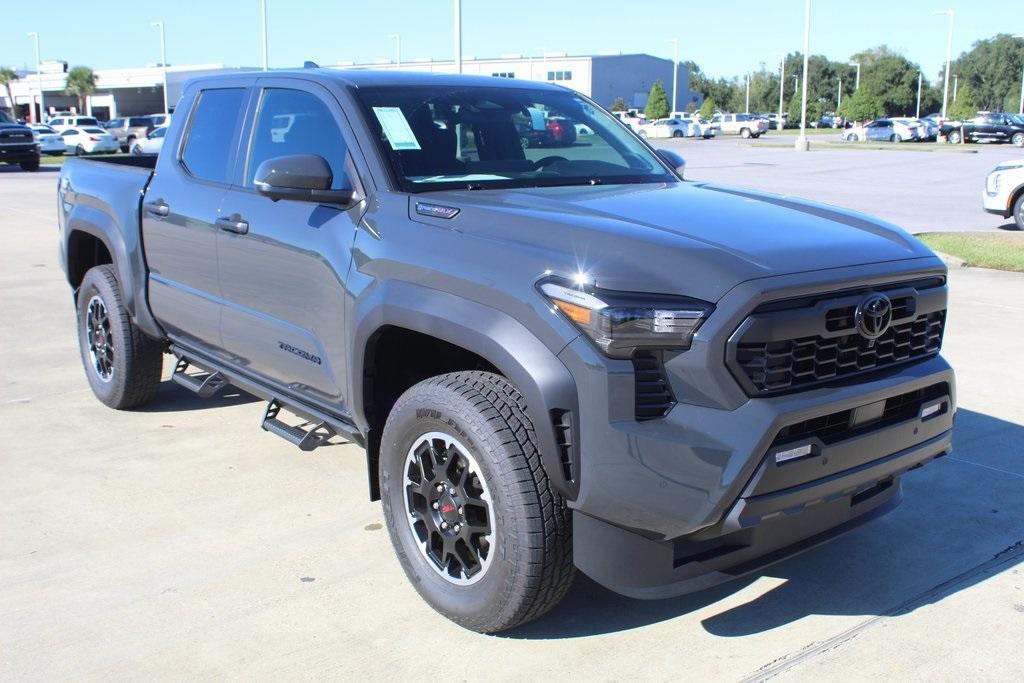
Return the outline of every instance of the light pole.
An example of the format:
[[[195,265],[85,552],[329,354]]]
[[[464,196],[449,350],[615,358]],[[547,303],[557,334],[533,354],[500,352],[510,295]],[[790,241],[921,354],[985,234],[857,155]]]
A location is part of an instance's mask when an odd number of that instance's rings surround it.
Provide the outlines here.
[[[942,117],[944,120],[947,116],[948,95],[951,64],[952,40],[955,14],[954,10],[950,9],[933,12],[936,15],[944,15],[949,17],[948,28],[946,66],[944,76],[943,104],[942,111]]]
[[[260,0],[261,13],[262,39],[262,70],[266,71],[269,69],[268,52],[268,25],[267,4],[267,0]]]
[[[954,103],[957,101],[958,85],[958,74],[953,74],[954,83],[953,90],[953,95],[952,100]]]
[[[922,80],[921,72],[918,72],[918,113],[913,115],[915,119],[921,119],[921,78]],[[953,95],[953,101],[956,101],[956,97],[957,96]],[[952,91],[955,92],[955,90]]]
[[[859,85],[861,69],[861,62],[854,62],[852,61],[848,63],[856,67],[855,91],[859,89]]]
[[[798,73],[793,75],[794,85],[794,93],[796,93],[799,89],[799,77]]]
[[[785,61],[786,55],[783,54],[780,61],[780,78],[779,101],[777,128],[780,132],[783,128],[783,116],[784,94],[785,66]]]
[[[1022,68],[1021,89],[1019,105],[1019,113],[1024,115],[1024,64],[1022,64]],[[1024,33],[1020,34],[1015,34],[1014,37],[1024,39]]]
[[[462,61],[461,12],[461,0],[453,0],[453,20],[454,22],[453,33],[455,56],[455,73],[462,74]]]
[[[672,97],[672,115],[674,116],[677,109],[677,95],[678,73],[678,65],[679,61],[678,54],[678,38],[665,39],[667,40],[664,42],[673,44],[673,74]]]
[[[163,20],[159,21],[151,22],[151,26],[158,27],[160,32],[161,60],[163,87],[163,113],[169,113],[168,98],[167,69],[165,35],[165,26]]]
[[[838,114],[840,107],[841,109],[842,89],[842,78],[840,77],[838,78],[837,103],[836,112],[838,116]]]
[[[31,119],[38,123],[44,123],[45,108],[41,77],[41,65],[39,41],[39,37],[37,32],[31,32],[26,35],[34,39],[36,62],[36,73],[37,87],[39,91],[39,116],[36,120],[34,101],[31,110]],[[15,104],[12,100],[11,104],[12,112],[15,112]]]
[[[806,135],[807,102],[808,92],[807,92],[809,49],[809,39],[811,23],[811,0],[805,0],[805,22],[804,41],[803,64],[803,80],[801,92],[801,124],[800,133],[795,144],[795,148],[799,151],[807,151],[809,147]]]
[[[401,67],[401,38],[400,34],[394,33],[396,34],[389,34],[388,38],[396,40],[396,67],[399,68]]]
[[[749,113],[750,109],[749,107],[750,93],[750,78],[749,73],[745,74],[746,81],[746,85],[745,108],[744,113]]]

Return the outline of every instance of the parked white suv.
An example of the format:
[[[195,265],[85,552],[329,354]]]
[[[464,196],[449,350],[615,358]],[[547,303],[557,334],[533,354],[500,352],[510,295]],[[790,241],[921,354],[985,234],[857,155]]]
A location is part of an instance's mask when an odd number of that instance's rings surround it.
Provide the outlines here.
[[[1018,228],[1024,230],[1024,158],[1000,163],[987,176],[982,198],[985,211],[1007,218],[1013,217]]]
[[[47,124],[58,133],[60,133],[67,129],[73,128],[92,127],[99,127],[99,123],[96,118],[89,116],[72,115],[58,115],[48,121]]]
[[[749,114],[730,114],[720,113],[713,116],[711,123],[717,126],[722,134],[737,134],[744,138],[756,138],[768,131],[768,123],[765,119]]]

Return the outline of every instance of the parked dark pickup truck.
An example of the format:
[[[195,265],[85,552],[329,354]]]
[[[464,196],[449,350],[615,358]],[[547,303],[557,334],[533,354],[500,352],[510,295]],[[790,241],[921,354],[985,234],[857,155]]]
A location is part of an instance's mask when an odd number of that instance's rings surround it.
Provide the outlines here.
[[[38,171],[40,164],[40,150],[31,128],[20,124],[5,112],[0,110],[0,164],[19,164],[24,171]]]
[[[489,632],[515,627],[546,612],[564,596],[577,569],[628,597],[659,598],[699,590],[799,552],[890,510],[900,501],[902,474],[950,451],[954,409],[954,373],[939,353],[946,316],[946,272],[940,259],[900,229],[837,208],[680,179],[681,158],[651,148],[589,99],[559,86],[494,78],[313,70],[207,77],[188,83],[158,160],[70,160],[58,180],[61,257],[76,301],[81,354],[89,383],[100,400],[113,408],[134,408],[158,397],[163,353],[174,355],[172,381],[208,397],[230,383],[267,401],[262,428],[310,451],[340,437],[366,448],[371,498],[380,499],[395,550],[414,587],[438,611],[470,629]],[[523,148],[514,121],[532,109],[593,130],[586,143],[556,150]]]

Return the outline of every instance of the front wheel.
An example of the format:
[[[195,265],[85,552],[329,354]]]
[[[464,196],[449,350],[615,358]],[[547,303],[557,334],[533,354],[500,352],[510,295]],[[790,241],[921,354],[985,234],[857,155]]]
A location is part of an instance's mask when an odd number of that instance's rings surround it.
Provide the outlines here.
[[[951,144],[961,144],[961,133],[956,131],[952,131],[947,137],[948,143]]]
[[[159,386],[162,367],[162,348],[161,343],[144,335],[132,322],[122,302],[121,290],[112,266],[102,265],[90,269],[85,275],[77,296],[78,330],[80,353],[90,387],[98,399],[110,408],[125,409],[142,405],[154,399]]]
[[[143,151],[140,145],[136,144],[131,149],[130,154],[133,156],[139,156],[143,154]]]
[[[523,399],[515,386],[499,375],[475,370],[439,375],[416,384],[399,398],[387,419],[382,438],[379,466],[383,510],[392,543],[405,573],[423,599],[441,614],[466,628],[487,633],[510,629],[543,615],[563,598],[573,579],[571,516],[563,499],[552,488],[541,465],[536,436]]]
[[[75,151],[75,155],[78,156],[84,156],[86,155],[86,151],[84,147],[80,144],[76,146]]]
[[[740,136],[745,139],[751,137],[751,132],[748,128],[743,128],[740,132]]]
[[[646,139],[648,136],[646,132],[647,131],[639,131],[638,136],[644,139]]]
[[[895,134],[891,135],[890,140],[893,143],[898,143],[902,142],[902,137],[898,134]]]
[[[673,132],[672,137],[675,138],[682,138],[683,136],[683,132],[678,130]]]
[[[1017,132],[1013,135],[1011,139],[1012,144],[1018,147],[1024,147],[1024,133]]]
[[[1024,193],[1022,193],[1017,199],[1014,205],[1013,216],[1017,229],[1024,230]]]

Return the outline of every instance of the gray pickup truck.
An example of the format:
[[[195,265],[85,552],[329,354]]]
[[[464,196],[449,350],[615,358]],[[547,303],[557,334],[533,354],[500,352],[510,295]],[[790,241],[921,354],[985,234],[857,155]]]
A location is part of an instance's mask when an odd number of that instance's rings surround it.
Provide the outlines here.
[[[432,607],[463,626],[486,633],[508,629],[544,614],[566,594],[577,568],[613,591],[639,598],[660,598],[699,590],[797,553],[892,509],[902,499],[901,475],[949,452],[955,407],[953,370],[939,354],[946,315],[946,272],[942,261],[901,229],[830,206],[681,179],[682,159],[647,145],[591,100],[559,86],[487,77],[310,70],[205,77],[187,84],[158,159],[70,160],[58,184],[61,259],[76,302],[81,356],[95,396],[112,408],[129,409],[158,398],[164,353],[174,356],[170,380],[207,398],[231,384],[266,400],[261,427],[308,451],[344,439],[366,449],[370,498],[381,500],[392,543],[409,580]],[[518,132],[536,113],[587,126],[595,134],[558,150],[522,146]]]

